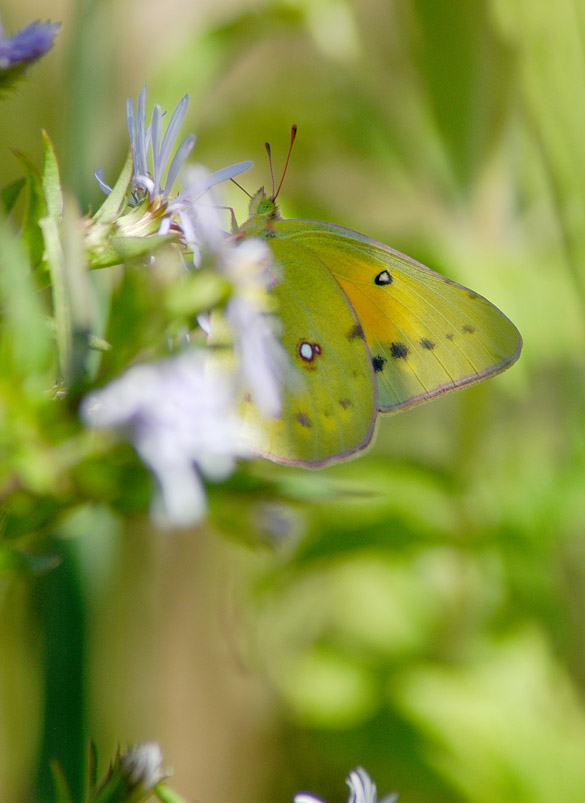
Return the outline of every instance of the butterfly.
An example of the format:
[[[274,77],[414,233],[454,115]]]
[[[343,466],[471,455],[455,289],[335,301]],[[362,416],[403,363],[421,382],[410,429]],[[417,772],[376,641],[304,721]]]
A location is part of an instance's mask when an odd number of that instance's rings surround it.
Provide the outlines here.
[[[309,220],[282,218],[276,200],[282,181],[275,192],[270,148],[267,144],[273,183],[271,196],[262,188],[251,198],[249,219],[235,231],[235,238],[260,237],[268,242],[281,277],[273,290],[282,324],[282,343],[291,362],[283,390],[282,413],[277,419],[263,417],[248,393],[243,398],[241,412],[249,438],[256,453],[280,463],[310,467],[319,467],[353,457],[373,442],[379,413],[393,413],[418,405],[452,390],[478,383],[505,370],[519,358],[523,340],[513,323],[488,300],[388,246],[349,229],[333,224]],[[297,130],[293,126],[291,148]]]

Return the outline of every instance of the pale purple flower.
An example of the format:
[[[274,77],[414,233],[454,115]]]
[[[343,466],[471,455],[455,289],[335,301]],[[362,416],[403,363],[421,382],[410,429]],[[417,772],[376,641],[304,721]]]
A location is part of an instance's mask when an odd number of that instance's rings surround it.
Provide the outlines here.
[[[287,365],[287,356],[278,338],[280,331],[280,321],[275,312],[273,300],[269,293],[277,280],[272,252],[268,244],[259,238],[250,238],[235,244],[226,241],[217,258],[217,267],[232,283],[233,291],[225,309],[226,318],[234,333],[234,347],[242,382],[250,392],[261,412],[267,417],[277,417],[281,411],[281,396],[280,391]]]
[[[287,365],[287,356],[279,340],[280,324],[270,291],[278,281],[277,270],[269,243],[259,238],[249,238],[237,241],[227,238],[222,229],[218,211],[222,206],[212,190],[209,204],[199,206],[195,215],[186,208],[182,211],[183,229],[194,256],[195,264],[199,263],[202,252],[213,255],[215,268],[229,280],[234,290],[225,307],[225,315],[234,335],[234,349],[242,382],[251,394],[260,410],[266,417],[277,417],[281,412],[281,396],[280,391]],[[190,170],[193,184],[205,185],[206,177],[200,169],[194,168]],[[210,328],[203,316],[199,322],[203,329],[209,333]]]
[[[129,747],[125,752],[118,751],[103,781],[91,797],[96,800],[123,800],[127,803],[138,803],[147,799],[159,784],[167,778],[170,773],[162,770],[162,752],[160,746],[155,742],[150,742]]]
[[[133,787],[140,786],[143,793],[149,792],[168,775],[161,768],[163,758],[161,749],[159,744],[155,742],[150,742],[132,746],[126,753],[120,756],[120,766],[127,778],[129,784]]]
[[[142,88],[135,111],[131,98],[126,102],[128,128],[132,146],[134,165],[133,183],[135,188],[144,191],[152,202],[158,199],[167,200],[174,183],[179,173],[195,144],[196,138],[194,134],[189,135],[180,143],[172,160],[168,163],[188,107],[188,95],[183,96],[174,110],[163,138],[162,133],[162,123],[163,113],[161,107],[156,103],[154,107],[151,126],[146,127],[146,87]],[[166,182],[162,184],[166,169]],[[150,150],[153,154],[149,160]],[[152,170],[148,169],[151,162]]]
[[[202,351],[190,351],[160,363],[136,365],[104,387],[89,394],[82,403],[81,414],[87,424],[94,427],[124,429],[141,459],[155,475],[160,491],[153,504],[153,516],[159,523],[180,526],[195,524],[203,518],[206,510],[206,499],[202,476],[214,481],[224,480],[234,471],[237,457],[250,456],[241,439],[241,425],[235,409],[235,391],[232,378],[220,372],[211,372],[206,369],[206,360]]]
[[[391,794],[386,796],[378,802],[377,790],[375,784],[365,769],[360,766],[350,772],[346,782],[350,790],[348,799],[348,803],[396,803],[398,800],[398,794]],[[294,798],[294,803],[324,803],[321,799],[307,793],[298,793]]]
[[[188,95],[183,96],[174,111],[163,134],[163,118],[165,114],[157,103],[154,107],[151,122],[147,127],[146,112],[146,85],[139,95],[136,109],[131,99],[126,100],[127,120],[133,155],[133,175],[131,184],[132,204],[146,203],[145,214],[149,214],[160,221],[158,234],[166,234],[173,229],[182,232],[187,242],[197,216],[196,203],[210,188],[243,172],[253,165],[251,161],[240,162],[188,183],[183,190],[172,195],[175,185],[196,142],[194,133],[188,136],[174,149],[185,116],[189,100]],[[99,169],[95,174],[102,190],[108,195],[112,188],[103,179]],[[183,225],[188,223],[186,232]]]
[[[19,67],[23,68],[37,60],[51,49],[60,24],[36,21],[21,29],[11,36],[6,37],[0,18],[0,70],[7,70]]]

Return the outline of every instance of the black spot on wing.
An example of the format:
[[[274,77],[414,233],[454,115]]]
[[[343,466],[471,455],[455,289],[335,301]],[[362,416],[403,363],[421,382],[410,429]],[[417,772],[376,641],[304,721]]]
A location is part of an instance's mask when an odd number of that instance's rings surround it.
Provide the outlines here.
[[[364,333],[361,324],[356,323],[351,330],[347,336],[349,340],[353,339],[358,338],[364,339]]]
[[[393,342],[390,347],[390,351],[391,355],[394,359],[405,359],[408,354],[408,347],[404,343],[398,342]]]
[[[385,269],[376,275],[375,280],[374,279],[376,285],[381,286],[388,285],[392,283],[393,279],[389,271]]]
[[[313,425],[309,417],[303,412],[299,412],[296,416],[296,420],[304,427],[309,428]]]
[[[420,341],[420,345],[421,345],[423,349],[429,350],[433,350],[435,347],[435,343],[432,341],[426,338],[422,338]]]
[[[375,372],[380,372],[382,371],[387,360],[383,356],[379,355],[375,355],[372,359],[372,364]]]
[[[350,399],[344,398],[339,400],[340,405],[344,410],[353,405]]]
[[[454,334],[450,332],[446,334],[446,339],[450,341],[453,341],[454,337]]]
[[[467,334],[473,334],[475,331],[475,327],[472,326],[468,324],[466,324],[462,327],[462,331]]]

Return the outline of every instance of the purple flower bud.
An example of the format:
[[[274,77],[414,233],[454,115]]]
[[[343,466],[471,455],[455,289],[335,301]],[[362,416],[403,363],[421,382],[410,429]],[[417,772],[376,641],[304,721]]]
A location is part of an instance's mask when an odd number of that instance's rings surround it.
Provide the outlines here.
[[[26,67],[37,60],[51,49],[60,24],[36,21],[21,29],[11,36],[6,37],[0,20],[0,87],[4,87],[10,84],[16,78],[20,76]]]

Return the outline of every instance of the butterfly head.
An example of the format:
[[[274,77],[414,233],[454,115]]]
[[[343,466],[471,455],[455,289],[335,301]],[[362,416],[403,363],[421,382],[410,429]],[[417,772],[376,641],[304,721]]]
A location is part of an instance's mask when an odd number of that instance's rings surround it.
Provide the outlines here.
[[[259,218],[263,219],[267,222],[271,220],[280,218],[279,208],[274,198],[268,195],[262,186],[251,199],[249,209],[250,218]]]
[[[252,236],[268,238],[274,236],[273,223],[281,218],[280,209],[272,197],[268,195],[262,186],[251,199],[249,207],[249,218],[236,232],[237,238]]]
[[[269,196],[263,186],[251,198],[249,209],[249,219],[239,230],[240,236],[274,236],[273,223],[282,218],[276,201],[284,180],[297,130],[296,124],[291,130],[291,139],[289,149],[281,179],[277,189],[275,181],[270,144],[265,143],[268,156],[272,181],[272,192]]]

